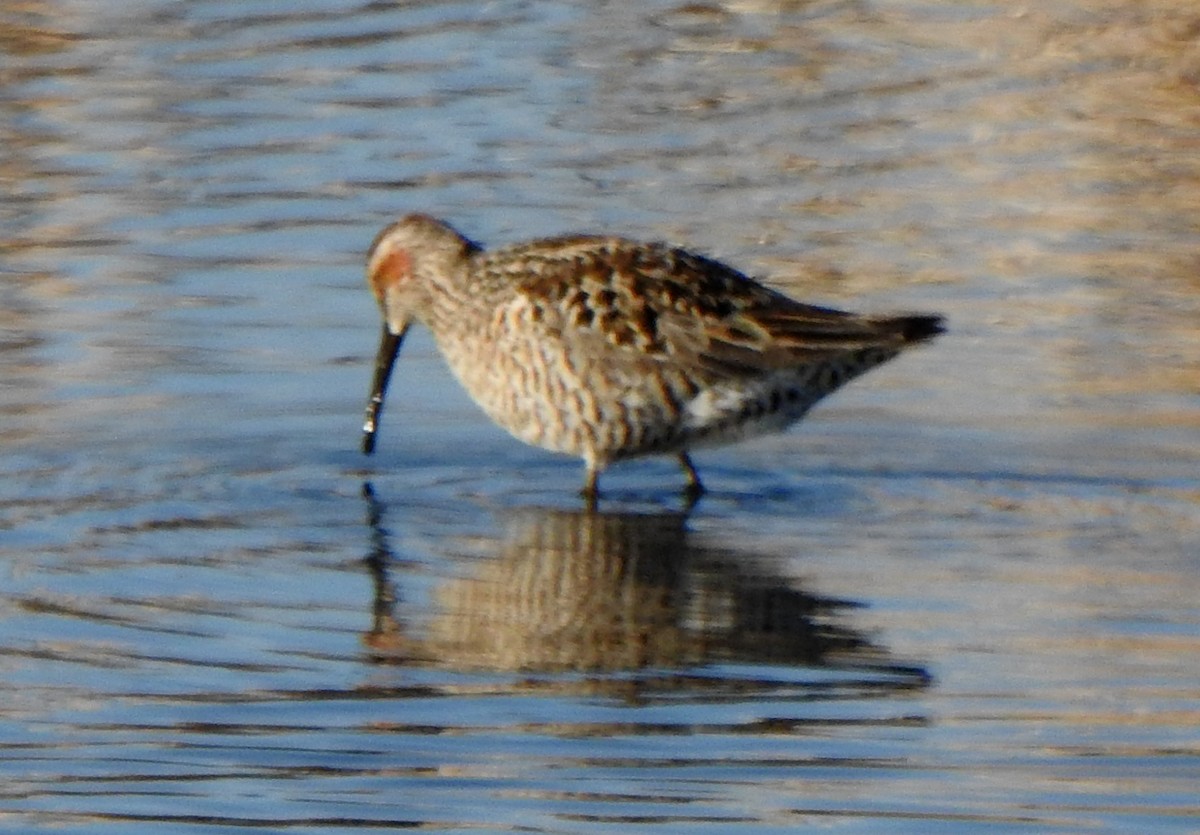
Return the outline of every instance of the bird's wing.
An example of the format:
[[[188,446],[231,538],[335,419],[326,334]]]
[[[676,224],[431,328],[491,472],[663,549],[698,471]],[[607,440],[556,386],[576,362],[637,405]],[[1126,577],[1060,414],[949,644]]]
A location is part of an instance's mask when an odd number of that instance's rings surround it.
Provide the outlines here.
[[[543,328],[566,335],[578,349],[606,362],[672,363],[706,379],[754,376],[875,347],[898,348],[910,340],[900,319],[872,318],[797,302],[712,259],[660,244],[642,244],[614,238],[575,237],[546,240],[524,245],[517,259],[511,249],[498,261],[522,264],[521,274],[509,277],[518,284],[515,303],[526,307]]]

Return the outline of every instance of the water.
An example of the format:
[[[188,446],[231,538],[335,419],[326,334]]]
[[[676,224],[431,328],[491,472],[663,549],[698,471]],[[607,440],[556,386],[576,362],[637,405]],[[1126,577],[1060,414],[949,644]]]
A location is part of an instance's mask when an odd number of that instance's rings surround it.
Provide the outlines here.
[[[784,831],[807,825],[851,831],[1174,832],[1200,829],[1200,484],[1197,480],[1200,386],[1198,13],[1179,3],[1088,0],[1043,7],[980,2],[646,4],[142,2],[106,4],[45,0],[0,8],[0,577],[0,828],[98,832],[343,831],[386,828],[558,832]],[[873,310],[939,310],[951,332],[839,393],[790,434],[696,456],[711,493],[685,514],[672,461],[626,463],[606,475],[600,513],[582,512],[579,464],[524,447],[489,425],[449,378],[423,333],[405,345],[375,460],[356,451],[378,320],[362,281],[363,252],[379,226],[415,208],[445,217],[483,242],[595,229],[693,244],[812,300]]]

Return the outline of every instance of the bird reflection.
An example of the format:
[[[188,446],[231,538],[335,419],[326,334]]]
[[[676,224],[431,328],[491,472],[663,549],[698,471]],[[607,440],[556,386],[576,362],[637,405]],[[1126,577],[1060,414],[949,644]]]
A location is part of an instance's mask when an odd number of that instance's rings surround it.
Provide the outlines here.
[[[693,667],[712,663],[767,664],[869,668],[924,684],[928,676],[920,669],[890,663],[884,650],[855,629],[839,622],[854,602],[821,597],[797,588],[793,580],[774,576],[750,555],[707,545],[687,531],[685,513],[618,513],[529,507],[506,511],[503,531],[490,550],[492,557],[470,563],[470,573],[446,579],[432,592],[432,614],[417,629],[397,614],[397,596],[390,569],[396,563],[383,522],[385,508],[368,485],[364,487],[373,547],[367,561],[374,583],[373,623],[363,640],[379,663],[426,663],[461,669],[538,672],[606,672]]]

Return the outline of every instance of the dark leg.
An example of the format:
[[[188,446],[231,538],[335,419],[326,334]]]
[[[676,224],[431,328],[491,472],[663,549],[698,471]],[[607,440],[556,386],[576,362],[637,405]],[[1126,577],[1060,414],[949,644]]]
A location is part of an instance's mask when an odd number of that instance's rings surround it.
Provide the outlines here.
[[[580,492],[585,501],[586,506],[588,510],[595,510],[598,497],[598,490],[597,486],[599,471],[596,465],[590,461],[586,465],[585,485]]]
[[[687,477],[687,483],[684,490],[685,495],[690,499],[694,501],[704,494],[705,490],[697,471],[690,458],[687,452],[683,451],[678,454],[678,460]]]

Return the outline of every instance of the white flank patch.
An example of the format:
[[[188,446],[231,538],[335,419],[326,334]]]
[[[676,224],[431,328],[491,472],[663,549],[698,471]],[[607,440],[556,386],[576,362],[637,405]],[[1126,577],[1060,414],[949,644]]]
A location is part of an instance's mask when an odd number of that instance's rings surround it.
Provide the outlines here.
[[[686,430],[699,436],[693,445],[702,446],[719,444],[748,437],[782,430],[803,416],[810,404],[803,401],[786,403],[778,411],[751,417],[742,416],[747,412],[754,414],[756,405],[769,402],[773,391],[783,386],[785,380],[770,378],[750,385],[738,386],[720,386],[705,390],[688,403],[684,411],[683,424]]]
[[[754,398],[755,393],[740,389],[722,388],[706,389],[687,404],[684,417],[684,426],[690,430],[701,431],[741,412],[743,405]]]

